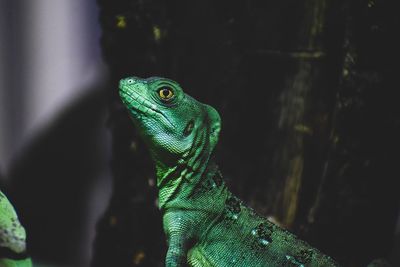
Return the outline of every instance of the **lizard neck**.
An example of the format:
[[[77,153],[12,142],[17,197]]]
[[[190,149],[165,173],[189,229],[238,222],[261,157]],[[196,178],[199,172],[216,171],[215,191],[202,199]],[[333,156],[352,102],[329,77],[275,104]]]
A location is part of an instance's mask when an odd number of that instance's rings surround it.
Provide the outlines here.
[[[194,141],[192,145],[173,166],[167,166],[159,161],[156,163],[157,177],[157,185],[159,189],[159,208],[164,209],[168,207],[168,203],[184,203],[184,199],[188,198],[193,192],[197,185],[203,181],[208,171],[207,166],[211,163],[210,158],[212,151],[206,132],[195,135]]]

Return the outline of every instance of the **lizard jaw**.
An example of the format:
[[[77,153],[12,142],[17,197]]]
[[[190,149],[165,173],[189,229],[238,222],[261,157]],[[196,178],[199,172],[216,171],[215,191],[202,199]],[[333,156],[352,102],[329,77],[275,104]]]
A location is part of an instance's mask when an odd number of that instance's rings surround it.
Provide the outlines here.
[[[135,117],[140,113],[146,116],[152,117],[159,116],[163,119],[166,120],[169,125],[174,129],[175,127],[173,124],[163,112],[159,110],[155,104],[153,104],[148,100],[133,91],[129,91],[129,92],[126,91],[121,89],[120,92],[120,96],[124,104],[128,107],[130,112],[136,114],[133,114]]]

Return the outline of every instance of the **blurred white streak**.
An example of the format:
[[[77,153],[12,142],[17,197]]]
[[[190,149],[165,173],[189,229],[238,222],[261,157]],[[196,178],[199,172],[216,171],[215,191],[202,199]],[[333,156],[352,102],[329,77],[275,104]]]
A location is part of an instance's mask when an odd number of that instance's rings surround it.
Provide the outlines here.
[[[14,95],[13,101],[22,107],[14,109],[13,113],[22,113],[14,118],[8,114],[8,119],[0,118],[0,167],[6,168],[12,159],[37,133],[51,122],[59,113],[63,109],[96,85],[104,82],[105,71],[101,59],[98,39],[99,30],[94,29],[97,22],[97,7],[95,1],[67,0],[37,0],[33,1],[18,1],[19,4],[11,6],[19,10],[17,18],[20,31],[14,34],[19,35],[12,45],[18,44],[17,48],[20,61],[11,63],[18,66],[13,68],[15,72],[12,76],[11,88],[1,88],[1,107],[0,112],[4,115],[11,112],[2,112],[6,106],[2,102],[7,101],[5,94],[11,90],[20,92]],[[0,54],[7,50],[0,47]],[[8,127],[11,119],[14,127]],[[0,15],[8,11],[2,10]],[[12,27],[8,21],[8,27]]]
[[[30,90],[26,92],[26,96],[29,100],[27,108],[25,132],[30,132],[34,131],[53,118],[55,114],[89,88],[101,78],[99,55],[92,55],[90,44],[95,45],[90,39],[97,39],[88,28],[88,19],[97,19],[88,13],[86,1],[76,0],[36,0],[29,2],[31,14],[30,28],[27,37],[29,59],[28,63],[27,80]]]

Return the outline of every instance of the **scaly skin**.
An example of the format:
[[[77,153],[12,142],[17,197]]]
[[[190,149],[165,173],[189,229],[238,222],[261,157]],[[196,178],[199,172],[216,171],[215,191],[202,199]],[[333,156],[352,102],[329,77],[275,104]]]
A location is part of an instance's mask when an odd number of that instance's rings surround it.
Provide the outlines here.
[[[0,191],[0,249],[2,253],[0,255],[0,267],[31,267],[32,265],[31,259],[26,256],[26,235],[25,230],[19,221],[16,213],[13,207],[5,195]]]
[[[217,167],[212,158],[212,152],[218,140],[221,124],[219,115],[215,109],[199,102],[183,92],[180,86],[172,80],[156,77],[145,79],[130,77],[120,81],[120,96],[143,139],[146,143],[155,162],[157,174],[157,184],[159,191],[159,206],[163,213],[163,226],[168,239],[168,249],[166,260],[166,267],[189,266],[199,267],[258,266],[338,266],[336,262],[287,231],[275,225],[248,208],[228,190]]]

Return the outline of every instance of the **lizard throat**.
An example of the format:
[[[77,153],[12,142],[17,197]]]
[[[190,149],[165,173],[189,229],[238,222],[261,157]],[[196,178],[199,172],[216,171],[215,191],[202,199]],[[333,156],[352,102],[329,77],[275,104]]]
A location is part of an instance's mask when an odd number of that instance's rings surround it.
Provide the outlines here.
[[[157,185],[159,189],[159,207],[162,208],[166,206],[168,202],[169,202],[176,198],[181,198],[190,195],[193,189],[202,179],[204,171],[206,168],[211,154],[209,141],[207,137],[208,133],[204,131],[200,133],[196,133],[192,145],[189,150],[185,152],[180,160],[178,160],[177,164],[171,168],[167,168],[162,166],[157,166]]]

